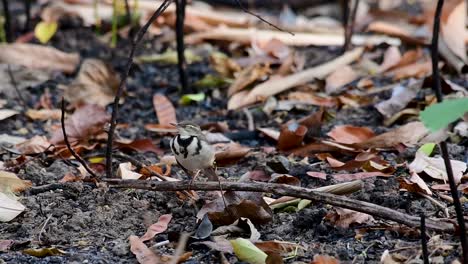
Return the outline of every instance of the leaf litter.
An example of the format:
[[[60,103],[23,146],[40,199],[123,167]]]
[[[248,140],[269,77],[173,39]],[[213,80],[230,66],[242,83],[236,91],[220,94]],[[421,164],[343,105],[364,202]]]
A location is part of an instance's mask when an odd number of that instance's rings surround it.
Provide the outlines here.
[[[295,32],[295,36],[267,29],[242,11],[195,3],[187,7],[186,39],[197,52],[197,60],[188,59],[189,78],[196,91],[178,91],[176,67],[158,60],[147,60],[134,66],[126,83],[125,103],[121,106],[115,148],[149,165],[138,169],[120,157],[113,162],[125,178],[150,178],[149,168],[165,176],[165,180],[178,181],[186,176],[169,156],[168,141],[175,131],[169,124],[188,119],[202,125],[211,141],[216,142],[218,174],[227,180],[249,179],[314,188],[342,181],[362,180],[366,189],[350,196],[394,208],[411,208],[434,212],[417,197],[404,196],[399,189],[426,195],[443,205],[447,197],[443,164],[436,149],[434,158],[415,151],[421,144],[439,142],[424,125],[416,120],[417,113],[435,101],[421,81],[433,71],[425,44],[430,40],[429,28],[431,23],[414,14],[397,17],[393,11],[401,6],[401,0],[372,7],[362,2],[352,43],[358,47],[340,56],[336,50],[343,42],[341,23],[313,6],[310,12],[318,12],[320,17],[303,16],[301,8],[282,12],[278,24]],[[83,174],[64,148],[56,105],[63,94],[68,103],[65,126],[74,149],[96,170],[102,170],[109,109],[103,108],[113,101],[127,53],[125,48],[110,49],[104,38],[98,41],[93,32],[79,24],[61,23],[71,14],[105,33],[113,8],[107,3],[99,4],[97,17],[90,2],[64,3],[59,7],[45,6],[42,13],[60,16],[59,28],[47,45],[15,43],[1,46],[0,62],[30,67],[48,75],[49,82],[23,87],[28,80],[15,69],[14,74],[28,110],[25,116],[16,102],[18,95],[8,83],[7,101],[0,106],[17,113],[2,120],[2,168],[10,170],[39,187],[26,192],[21,200],[30,212],[18,207],[5,218],[13,225],[42,226],[43,244],[34,244],[35,248],[59,244],[71,248],[75,245],[90,245],[87,249],[106,248],[92,255],[94,260],[104,257],[115,262],[137,259],[140,263],[163,263],[176,256],[173,235],[186,231],[195,232],[200,242],[217,251],[233,253],[228,241],[239,241],[235,255],[223,255],[231,262],[244,259],[254,263],[278,263],[292,259],[315,263],[334,263],[354,260],[373,261],[386,257],[383,249],[372,246],[374,230],[368,229],[369,236],[359,242],[372,249],[373,254],[336,254],[342,237],[354,237],[356,231],[348,226],[368,227],[382,222],[363,214],[299,199],[273,211],[270,202],[280,200],[261,193],[227,191],[228,209],[218,193],[192,192],[192,199],[179,198],[171,193],[157,193],[139,190],[111,190],[105,194],[92,191],[81,182]],[[172,43],[176,9],[172,5],[150,29],[150,34],[159,34],[156,38],[148,37],[137,54],[165,55],[173,63],[177,62]],[[452,1],[445,10],[442,19],[442,39],[459,61],[466,60],[464,40],[458,36],[464,28],[463,1]],[[449,143],[459,189],[466,192],[466,161],[461,153],[465,150],[461,119],[450,119],[458,129],[446,128],[442,133]],[[241,228],[241,233],[213,237],[213,228],[221,228],[235,221],[251,223]],[[181,258],[208,262],[204,247],[180,254]],[[385,231],[386,243],[397,248],[402,243],[419,244]],[[132,13],[145,15],[156,8],[143,1],[136,5],[130,0]],[[464,82],[454,73],[442,68],[446,81],[463,88]],[[41,184],[67,183],[64,191],[41,192]],[[172,219],[160,218],[141,239],[133,234],[144,234],[149,219],[172,212]],[[462,90],[444,89],[446,97],[467,96]],[[2,259],[22,258],[10,247]],[[60,214],[68,217],[62,228],[55,228]],[[198,217],[204,221],[197,228],[195,206],[202,206]],[[388,36],[360,35],[365,28],[371,32],[379,32]],[[93,235],[80,237],[68,235],[67,230]],[[131,35],[124,29],[120,29],[119,42]],[[243,112],[234,110],[247,107],[251,115],[249,122]],[[223,127],[210,125],[220,121],[230,125]],[[15,239],[19,239],[7,229],[1,231]],[[393,222],[382,230],[396,230]],[[234,84],[228,89],[227,78],[233,78]],[[35,231],[24,228],[31,238]],[[391,82],[392,94],[384,86]],[[47,153],[49,142],[56,145]],[[356,248],[357,242],[350,240],[349,245]],[[323,47],[297,47],[312,44]],[[279,164],[275,158],[285,155]],[[440,243],[450,243],[450,236]],[[196,246],[189,239],[187,247]],[[418,258],[408,254],[403,259]],[[329,22],[316,24],[321,18]],[[265,16],[276,21],[267,11]],[[85,58],[76,72],[81,57]],[[32,42],[25,36],[21,41]],[[48,221],[43,212],[51,215]],[[275,241],[279,237],[289,241]]]

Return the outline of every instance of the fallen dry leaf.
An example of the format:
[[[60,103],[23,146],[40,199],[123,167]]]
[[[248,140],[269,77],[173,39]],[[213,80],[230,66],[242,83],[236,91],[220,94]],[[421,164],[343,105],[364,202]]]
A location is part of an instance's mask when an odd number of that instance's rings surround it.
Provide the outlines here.
[[[18,151],[22,154],[26,155],[42,153],[48,148],[52,145],[51,144],[47,139],[45,136],[39,136],[37,135],[33,137],[21,143],[20,143],[15,146]]]
[[[349,144],[360,143],[365,141],[371,138],[375,135],[373,131],[366,127],[357,127],[349,125],[344,125],[342,126],[335,126],[327,135],[334,139],[337,142],[345,144]]]
[[[357,73],[348,65],[346,65],[339,68],[338,68],[327,77],[325,81],[326,82],[325,91],[327,94],[331,94],[338,93],[343,86],[355,80],[359,77]]]
[[[442,180],[445,182],[449,179],[448,178],[445,166],[444,161],[441,157],[433,158],[428,156],[422,152],[418,151],[416,153],[414,161],[408,166],[410,170],[414,172],[419,173],[424,171],[426,173],[431,177],[435,179]],[[462,177],[467,168],[467,164],[464,162],[455,160],[451,160],[452,169],[454,178],[456,184],[460,183]]]
[[[23,180],[17,177],[16,174],[9,172],[0,170],[0,192],[7,193],[5,194],[10,194],[13,192],[17,192],[22,191],[32,186],[32,183],[29,181]]]
[[[278,144],[277,145],[279,150],[287,150],[292,149],[298,147],[302,145],[302,142],[308,130],[306,126],[298,124],[297,122],[290,122],[290,123],[283,126],[282,127],[278,140]]]
[[[204,205],[197,214],[197,218],[201,219],[203,215],[208,214],[209,218],[214,225],[227,225],[231,224],[241,217],[250,219],[255,224],[264,224],[272,220],[272,211],[263,199],[262,194],[263,193],[226,191],[224,195],[228,208],[225,208],[222,196],[215,200]]]
[[[164,214],[159,217],[157,222],[148,227],[147,231],[141,238],[140,236],[140,241],[143,242],[152,239],[154,236],[167,230],[169,222],[170,222],[172,218],[172,214]]]
[[[161,94],[155,94],[153,97],[153,106],[157,116],[159,124],[164,125],[169,125],[172,123],[177,123],[176,112],[174,107],[170,100],[165,96]]]
[[[375,105],[375,107],[384,117],[389,118],[405,108],[411,100],[412,101],[416,96],[417,92],[421,89],[422,82],[411,79],[408,84],[404,86],[400,84],[393,88],[392,95],[390,99],[381,102]]]
[[[266,78],[271,72],[270,66],[268,64],[264,64],[258,63],[260,64],[255,64],[248,67],[242,70],[237,74],[236,73],[235,79],[228,89],[228,96],[230,97],[236,93],[246,88],[255,82]]]
[[[79,108],[69,117],[65,121],[66,132],[70,142],[77,141],[85,140],[89,137],[103,132],[105,123],[109,122],[110,117],[107,113],[103,107],[96,105],[91,105],[87,104]],[[63,143],[64,139],[63,134],[61,129],[58,129],[53,132],[50,141],[53,144],[58,144]]]
[[[388,71],[388,75],[392,76],[395,81],[407,78],[411,78],[412,77],[417,78],[421,78],[431,74],[432,72],[432,64],[428,57],[426,58],[421,61],[415,62],[414,63],[399,67],[390,71]]]
[[[385,51],[383,61],[380,65],[378,69],[378,73],[381,73],[395,66],[401,61],[402,57],[398,47],[395,46],[391,46]]]
[[[215,159],[217,166],[221,166],[221,167],[236,163],[241,159],[245,157],[250,151],[250,148],[241,145],[237,143],[231,142],[230,143],[224,144],[217,144],[215,147],[216,154],[215,155]]]
[[[462,0],[457,0],[453,1],[449,1],[444,7],[443,12],[441,18],[441,34],[444,41],[448,46],[451,50],[454,53],[465,62],[467,61],[466,47],[464,39],[460,36],[466,35],[466,26],[467,8],[466,1]]]
[[[100,60],[96,59],[85,59],[82,64],[77,79],[67,86],[61,86],[64,90],[65,88],[64,97],[67,101],[77,104],[82,103],[99,105],[104,107],[113,101],[120,82],[120,76],[115,72],[111,66]]]
[[[18,114],[19,112],[14,110],[8,109],[0,109],[0,121],[8,118]]]
[[[423,57],[423,52],[421,48],[416,48],[418,49],[410,50],[406,51],[402,56],[399,62],[395,65],[390,67],[387,71],[395,69],[397,69],[404,66],[409,65],[416,62]]]
[[[277,58],[278,59],[283,60],[287,58],[291,52],[288,46],[283,43],[282,41],[275,38],[274,38],[265,42],[263,41],[259,41],[255,39],[253,39],[252,44],[252,48],[254,52],[258,55],[262,56],[272,56]]]
[[[335,258],[331,256],[325,255],[314,255],[313,261],[312,261],[308,264],[340,264],[340,261]]]
[[[413,172],[412,171],[410,179],[402,178],[398,178],[400,184],[400,188],[402,188],[414,193],[420,193],[428,195],[432,195],[432,192],[424,181],[419,177],[417,173]]]
[[[150,249],[136,236],[133,235],[129,237],[130,249],[130,251],[135,255],[138,261],[138,263],[143,264],[158,264],[163,263],[157,255]]]
[[[78,65],[80,58],[78,54],[76,53],[71,54],[60,51],[52,47],[48,47],[34,44],[15,43],[13,44],[0,44],[0,63],[20,65],[31,68],[54,70],[62,71],[66,73],[73,73]]]
[[[309,176],[316,178],[320,178],[321,179],[326,180],[327,176],[327,173],[319,172],[308,171],[306,174]]]
[[[367,27],[367,31],[369,31],[384,34],[390,36],[397,37],[406,42],[413,44],[421,45],[428,44],[428,39],[426,35],[421,36],[417,34],[418,28],[415,27],[405,22],[397,23],[398,24],[382,21],[375,21],[370,23]]]
[[[26,209],[24,205],[23,205],[19,202],[13,197],[9,196],[2,192],[0,192],[0,222],[7,222],[12,220]]]
[[[347,209],[343,208],[337,208],[339,207],[335,208],[335,212],[328,213],[325,217],[325,219],[326,219],[337,226],[345,229],[350,227],[350,225],[355,224],[362,224],[366,223],[370,224],[374,221],[373,217],[367,214]]]
[[[120,163],[117,171],[117,175],[122,179],[127,180],[131,179],[134,180],[141,178],[143,175],[139,173],[132,171],[136,168],[129,162],[124,162],[126,163]]]
[[[336,98],[332,97],[325,97],[314,95],[313,93],[297,91],[293,91],[295,92],[290,92],[288,95],[288,99],[292,101],[296,101],[313,105],[328,107],[333,107],[337,105],[337,101]]]
[[[397,128],[388,132],[378,135],[360,143],[353,144],[354,147],[365,149],[378,148],[391,148],[401,144],[408,146],[412,146],[416,145],[419,141],[429,134],[429,132],[422,122],[411,122]]]
[[[347,52],[341,56],[323,64],[304,70],[288,76],[275,78],[271,78],[267,81],[253,88],[250,92],[245,95],[240,96],[234,100],[234,96],[228,101],[228,109],[237,109],[262,100],[296,86],[313,80],[316,78],[323,78],[334,71],[337,68],[350,64],[359,58],[363,52],[363,48],[357,48]]]
[[[305,249],[304,247],[298,244],[292,242],[282,241],[272,240],[274,241],[264,241],[254,242],[255,246],[257,247],[264,252],[269,255],[275,253],[285,257],[291,254],[298,254],[300,250],[301,251],[304,251]]]

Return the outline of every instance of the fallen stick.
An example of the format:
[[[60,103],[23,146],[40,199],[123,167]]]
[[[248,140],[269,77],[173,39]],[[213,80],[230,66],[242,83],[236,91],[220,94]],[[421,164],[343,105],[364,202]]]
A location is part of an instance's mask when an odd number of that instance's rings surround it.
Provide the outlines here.
[[[420,217],[405,214],[395,210],[367,202],[355,200],[350,198],[300,187],[281,184],[249,182],[221,182],[221,186],[223,190],[238,191],[263,192],[312,200],[313,201],[349,209],[368,214],[373,216],[392,221],[412,227],[418,228],[420,225]],[[167,182],[111,179],[103,179],[108,183],[110,187],[117,188],[127,188],[142,189],[156,191],[168,191],[197,190],[202,190],[206,191],[213,190],[219,190],[219,182],[196,182],[190,183],[189,181]],[[441,232],[455,232],[455,228],[453,224],[436,220],[432,220],[426,219],[426,225],[427,229]]]
[[[294,36],[288,33],[271,30],[261,30],[253,28],[236,28],[219,27],[212,30],[191,34],[185,37],[186,42],[189,44],[193,44],[200,43],[206,40],[219,40],[228,41],[246,44],[250,44],[254,40],[261,42],[266,42],[273,39],[277,39],[289,46],[306,46],[310,45],[323,46],[342,46],[345,40],[344,36],[339,34],[329,34],[311,33],[293,32]],[[398,46],[402,43],[399,39],[385,36],[374,36],[354,35],[351,40],[352,44],[357,46],[370,45],[378,45],[384,43],[391,45]]]

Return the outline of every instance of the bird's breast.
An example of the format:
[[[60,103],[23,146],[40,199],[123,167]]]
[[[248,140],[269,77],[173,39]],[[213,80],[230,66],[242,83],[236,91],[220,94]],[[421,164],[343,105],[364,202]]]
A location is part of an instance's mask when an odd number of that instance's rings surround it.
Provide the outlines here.
[[[214,155],[215,153],[211,145],[195,136],[182,136],[178,135],[170,141],[171,149],[175,156],[178,162],[185,168],[190,171],[194,171],[209,167],[213,165],[214,161]]]

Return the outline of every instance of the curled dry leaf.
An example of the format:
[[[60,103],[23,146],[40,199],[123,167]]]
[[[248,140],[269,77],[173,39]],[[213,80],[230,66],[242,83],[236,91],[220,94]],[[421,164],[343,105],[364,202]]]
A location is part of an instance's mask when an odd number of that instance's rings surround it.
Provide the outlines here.
[[[382,176],[386,177],[390,176],[390,175],[380,172],[359,172],[357,173],[347,173],[335,174],[331,175],[335,180],[340,182],[345,181],[349,181],[360,180],[373,177]]]
[[[157,116],[159,124],[164,125],[169,125],[172,123],[177,123],[176,112],[174,107],[170,100],[165,96],[161,94],[155,94],[153,97],[153,106]]]
[[[138,179],[143,176],[142,175],[133,171],[135,168],[130,162],[126,162],[126,163],[120,163],[117,171],[117,175],[121,178],[125,180],[132,179]]]
[[[309,263],[312,264],[338,264],[341,262],[335,258],[331,256],[325,255],[314,255],[313,261]]]
[[[30,181],[22,180],[16,176],[16,174],[9,172],[0,170],[0,192],[7,193],[5,194],[10,194],[13,192],[17,192],[22,191],[32,186],[32,184]]]
[[[150,249],[136,236],[133,235],[129,237],[130,249],[130,251],[135,255],[138,261],[138,263],[143,264],[158,264],[163,263],[157,255]]]
[[[448,180],[448,178],[444,162],[444,160],[440,157],[435,158],[429,157],[419,150],[416,154],[414,161],[409,165],[409,169],[414,172],[419,173],[424,171],[426,173],[431,177],[435,179],[446,181]],[[467,168],[467,164],[464,162],[455,160],[451,160],[450,163],[451,163],[454,179],[456,184],[460,183],[462,177]]]
[[[350,66],[346,65],[345,66],[338,68],[327,77],[326,80],[325,92],[328,94],[333,94],[339,92],[340,89],[345,85],[355,80],[359,77],[357,73],[350,67]]]
[[[104,107],[113,101],[120,82],[120,77],[113,69],[111,66],[100,60],[96,59],[85,59],[82,64],[76,80],[69,85],[61,87],[65,88],[64,97],[68,102],[77,103],[97,104]]]
[[[395,81],[407,78],[411,78],[412,77],[417,78],[421,78],[431,74],[432,72],[432,64],[428,57],[423,59],[423,60],[406,65],[390,71],[387,73],[391,76],[392,76]]]
[[[380,148],[391,148],[396,146],[402,144],[409,146],[414,146],[422,139],[429,134],[429,132],[422,122],[412,122],[404,125],[400,127],[385,133],[381,134],[359,143],[353,144],[354,147],[363,149]]]
[[[254,64],[244,69],[237,74],[234,83],[232,83],[228,89],[228,95],[229,97],[242,90],[246,88],[255,82],[266,78],[271,72],[270,66],[267,64]]]
[[[212,52],[209,57],[210,63],[213,68],[217,72],[223,77],[230,77],[228,78],[234,77],[234,73],[241,71],[241,69],[239,65],[225,54],[220,52]]]
[[[45,136],[40,136],[36,135],[30,139],[18,144],[15,146],[17,150],[21,153],[25,155],[35,154],[42,153],[48,148],[52,145],[51,144],[47,139]]]
[[[274,38],[267,41],[259,41],[254,39],[252,42],[252,47],[253,51],[259,55],[268,56],[272,56],[278,59],[282,60],[286,59],[289,55],[290,54],[290,50],[288,46],[283,43],[282,41],[275,38]]]
[[[301,184],[300,180],[297,178],[291,175],[285,174],[279,174],[275,173],[271,175],[271,177],[270,182],[274,183],[291,185],[296,186],[300,186]]]
[[[15,43],[13,44],[0,44],[0,63],[20,65],[31,68],[55,70],[62,71],[66,73],[73,73],[78,65],[80,59],[79,55],[75,53],[71,54],[60,51],[52,47],[48,47],[34,44]]]
[[[333,107],[337,105],[337,101],[336,98],[332,97],[324,97],[316,95],[312,94],[314,93],[295,91],[288,94],[288,99],[292,101],[297,101],[303,103],[307,103],[313,105],[328,107]]]
[[[335,212],[328,213],[325,217],[325,219],[326,219],[337,226],[343,228],[348,228],[353,224],[358,224],[371,223],[375,220],[374,219],[373,217],[367,214],[347,209],[343,208],[335,208]]]
[[[309,176],[316,178],[317,178],[321,179],[326,180],[327,176],[327,174],[326,173],[320,172],[308,171],[306,174]]]
[[[398,178],[400,184],[400,188],[402,188],[414,193],[419,193],[428,195],[432,195],[432,192],[424,181],[419,177],[417,173],[413,172],[412,171],[410,179],[402,178]]]
[[[418,49],[410,50],[406,51],[402,56],[399,62],[395,65],[390,67],[387,71],[395,69],[397,69],[404,66],[409,65],[416,62],[423,57],[423,52],[421,48],[416,48]]]
[[[300,256],[300,251],[305,251],[304,247],[298,244],[292,242],[282,241],[272,240],[274,241],[264,241],[254,242],[255,246],[262,250],[264,252],[269,255],[273,253],[280,254],[278,255],[285,256],[289,256],[292,254],[296,255],[299,253]]]
[[[154,236],[167,230],[169,222],[170,222],[172,218],[172,214],[164,214],[166,215],[162,215],[159,217],[157,222],[148,227],[147,231],[139,240],[142,242],[152,239]]]
[[[286,150],[295,148],[301,146],[303,140],[308,130],[306,126],[298,124],[297,122],[290,122],[290,123],[283,126],[278,139],[278,149],[282,150]]]
[[[390,99],[381,102],[375,105],[376,108],[384,117],[389,118],[393,116],[397,113],[405,108],[409,102],[415,98],[417,94],[421,87],[421,81],[417,81],[413,79],[411,79],[406,86],[398,85],[393,88],[392,95]]]
[[[104,130],[104,125],[110,120],[110,116],[107,113],[103,107],[96,105],[91,105],[87,104],[79,108],[69,117],[65,121],[66,132],[70,142],[84,140],[95,135],[102,133]],[[53,132],[50,141],[53,144],[58,144],[63,143],[64,139],[63,134],[61,129],[58,129]]]
[[[341,126],[337,126],[332,129],[327,135],[334,139],[337,142],[345,144],[349,144],[360,143],[365,141],[371,138],[375,135],[373,131],[366,127],[357,127],[349,125],[345,125]]]
[[[271,221],[273,212],[263,199],[262,193],[246,192],[240,192],[226,191],[224,195],[228,208],[225,208],[222,197],[220,197],[214,201],[208,203],[203,206],[197,214],[197,218],[202,218],[200,217],[207,213],[212,223],[218,225],[227,225],[231,224],[238,219],[242,217],[250,219],[255,224],[264,224]]]
[[[404,22],[397,24],[392,23],[383,21],[374,21],[367,26],[367,31],[375,32],[385,34],[389,36],[397,37],[404,41],[412,44],[416,44],[421,45],[428,44],[428,39],[426,35],[421,36],[417,34],[418,30],[419,29],[409,24]]]

